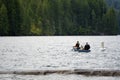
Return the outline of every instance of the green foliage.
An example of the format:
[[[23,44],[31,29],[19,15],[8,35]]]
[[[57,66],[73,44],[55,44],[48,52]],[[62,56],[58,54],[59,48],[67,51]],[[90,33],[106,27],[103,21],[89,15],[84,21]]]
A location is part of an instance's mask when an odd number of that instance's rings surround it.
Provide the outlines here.
[[[41,31],[39,27],[38,29],[34,23],[32,23],[31,28],[30,32],[31,30],[31,35],[40,35]]]
[[[115,10],[112,8],[110,8],[106,14],[106,16],[107,20],[106,18],[107,22],[106,20],[108,28],[106,28],[106,31],[110,34],[111,33],[116,34],[117,32],[117,20]]]
[[[117,20],[117,17],[115,11],[113,8],[110,8],[107,12],[105,16],[104,15],[104,28],[106,34],[112,34],[110,33],[114,34],[117,34],[118,27],[117,29],[118,25]],[[105,27],[105,26],[109,26],[107,27]]]
[[[2,5],[2,0],[0,0],[0,9]]]
[[[119,10],[118,17],[118,21],[119,25],[118,32],[120,35],[120,12]]]
[[[100,34],[117,34],[118,23],[117,22],[117,16],[115,11],[116,10],[107,8],[107,6],[104,0],[0,0],[0,27],[1,35],[25,35],[86,35],[95,34],[93,35]]]
[[[20,35],[20,31],[21,21],[20,6],[18,0],[3,0],[3,2],[5,5],[7,9],[7,12],[9,24],[10,25],[9,32],[10,30],[9,35],[11,35],[15,36]]]
[[[117,10],[120,10],[120,0],[106,0],[106,1],[108,5],[108,6],[113,7]]]
[[[8,35],[9,27],[8,21],[7,10],[4,4],[3,4],[0,9],[0,34],[1,36],[6,35]]]

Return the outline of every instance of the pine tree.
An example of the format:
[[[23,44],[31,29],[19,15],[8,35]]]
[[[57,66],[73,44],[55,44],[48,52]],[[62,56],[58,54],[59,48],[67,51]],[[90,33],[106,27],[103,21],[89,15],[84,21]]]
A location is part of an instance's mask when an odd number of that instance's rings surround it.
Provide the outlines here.
[[[116,14],[114,9],[112,8],[110,8],[107,12],[105,16],[104,15],[104,20],[103,20],[105,24],[104,27],[104,32],[107,34],[117,34],[118,32],[118,26]]]
[[[7,10],[4,4],[3,3],[0,9],[0,35],[3,36],[8,35],[9,29],[8,18],[7,14]]]
[[[118,30],[119,35],[120,33],[120,12],[119,10],[118,19],[118,24],[119,22]]]
[[[7,13],[10,27],[9,30],[10,28],[9,32],[10,30],[9,34],[15,36],[19,35],[20,31],[21,23],[22,20],[21,19],[20,6],[19,2],[17,1],[19,0],[3,0],[3,2],[5,5],[7,9]]]

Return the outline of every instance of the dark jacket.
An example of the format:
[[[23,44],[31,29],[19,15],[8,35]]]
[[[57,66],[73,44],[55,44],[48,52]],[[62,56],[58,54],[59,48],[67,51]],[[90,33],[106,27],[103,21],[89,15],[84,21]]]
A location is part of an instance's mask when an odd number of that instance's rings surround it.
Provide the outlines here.
[[[91,49],[90,48],[90,45],[88,44],[86,45],[85,45],[84,49],[87,50]]]
[[[79,43],[75,43],[77,44],[74,46],[79,48]]]

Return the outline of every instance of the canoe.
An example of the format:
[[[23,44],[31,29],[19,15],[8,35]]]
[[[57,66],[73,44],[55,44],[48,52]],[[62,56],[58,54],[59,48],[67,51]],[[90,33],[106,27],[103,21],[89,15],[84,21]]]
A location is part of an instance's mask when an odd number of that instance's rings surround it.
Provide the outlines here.
[[[90,52],[92,50],[84,50],[78,49],[75,47],[73,47],[74,52],[75,51],[82,52]]]

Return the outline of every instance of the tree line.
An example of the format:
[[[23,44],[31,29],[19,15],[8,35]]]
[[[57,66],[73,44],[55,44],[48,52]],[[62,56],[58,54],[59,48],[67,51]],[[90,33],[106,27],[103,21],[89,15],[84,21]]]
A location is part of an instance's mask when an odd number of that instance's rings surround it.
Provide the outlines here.
[[[107,2],[108,6],[113,7],[117,10],[120,10],[120,0],[104,0]]]
[[[117,17],[120,16],[120,14],[118,15],[114,8],[111,7],[109,8],[104,0],[0,0],[0,35],[3,36],[25,36],[38,35],[36,36],[43,35],[103,35],[103,34],[107,35],[111,35],[118,34],[119,22],[117,21],[119,21]]]
[[[117,15],[117,17],[119,24],[119,35],[120,33],[120,0],[106,0],[106,1],[108,5],[108,7],[112,7],[116,10],[117,14],[116,12]]]

